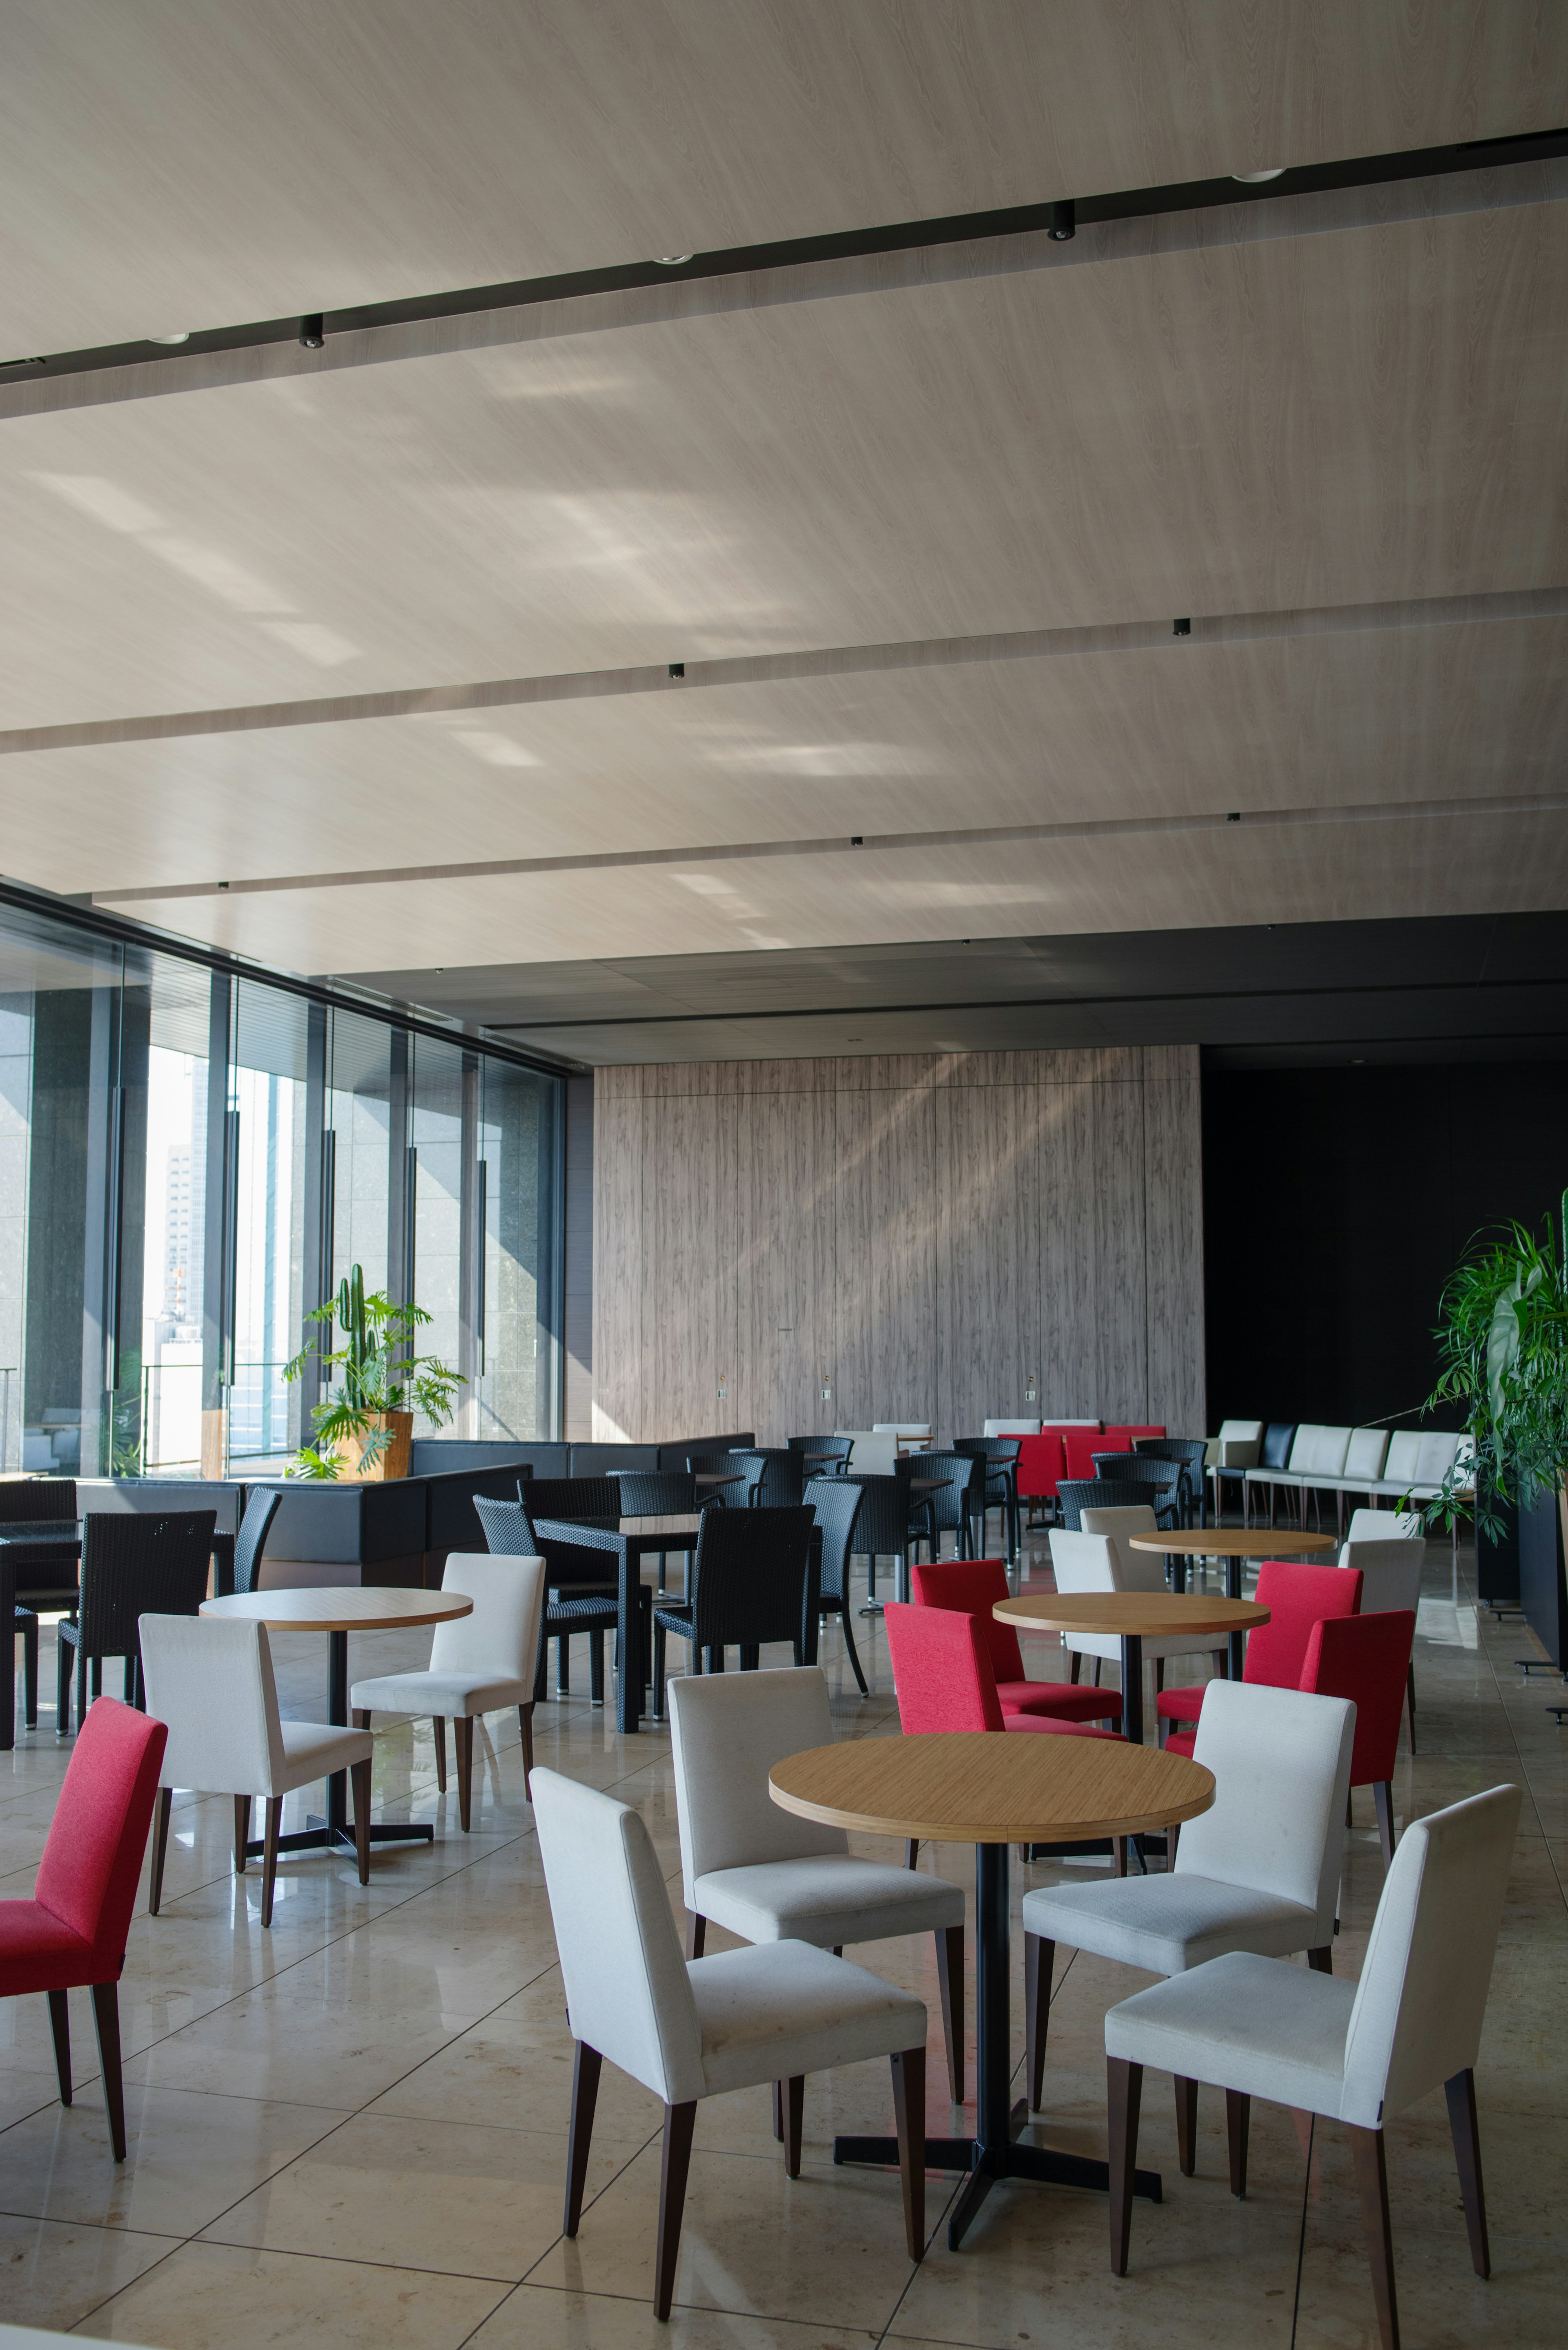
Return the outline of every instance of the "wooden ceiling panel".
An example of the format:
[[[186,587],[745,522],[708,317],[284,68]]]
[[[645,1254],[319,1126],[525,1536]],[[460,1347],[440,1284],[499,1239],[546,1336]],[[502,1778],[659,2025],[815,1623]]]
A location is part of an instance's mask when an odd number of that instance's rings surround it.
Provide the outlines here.
[[[0,315],[16,357],[688,252],[1558,126],[1568,117],[1568,17],[1535,0],[980,0],[911,8],[880,0],[606,0],[563,9],[552,0],[9,0],[0,82]]]

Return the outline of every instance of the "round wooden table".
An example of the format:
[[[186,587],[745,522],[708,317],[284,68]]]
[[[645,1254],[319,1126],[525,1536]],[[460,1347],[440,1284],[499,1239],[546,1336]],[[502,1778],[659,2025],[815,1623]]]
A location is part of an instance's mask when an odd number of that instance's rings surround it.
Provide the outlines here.
[[[1011,2108],[1009,1846],[1031,1841],[1079,1842],[1161,1829],[1207,1811],[1215,1796],[1212,1773],[1184,1758],[1116,1742],[1068,1737],[1021,1738],[984,1732],[845,1741],[785,1758],[769,1774],[770,1796],[789,1812],[852,1831],[976,1846],[977,2101],[975,2137],[927,2139],[928,2168],[971,2174],[949,2220],[949,2248],[957,2249],[995,2179],[1007,2178],[1107,2190],[1107,2164],[1014,2141],[1028,2115],[1025,2101]],[[838,2137],[834,2160],[897,2164],[894,2138]],[[1135,2190],[1159,2200],[1159,2176],[1139,2171]]]
[[[1191,1635],[1193,1650],[1213,1648],[1222,1635],[1237,1636],[1270,1620],[1270,1610],[1255,1602],[1167,1593],[1106,1592],[1021,1596],[994,1604],[996,1619],[1020,1627],[1118,1636],[1122,1651],[1123,1735],[1138,1745],[1144,1737],[1142,1638]]]
[[[328,1721],[336,1726],[348,1726],[348,1635],[351,1631],[411,1628],[462,1617],[472,1612],[472,1601],[462,1593],[381,1587],[314,1586],[265,1590],[205,1600],[200,1613],[261,1623],[270,1631],[316,1631],[328,1634]],[[356,1841],[348,1822],[347,1772],[329,1776],[327,1817],[308,1815],[306,1827],[280,1837],[279,1851],[328,1849],[341,1844],[353,1852]],[[373,1825],[369,1838],[374,1843],[433,1842],[433,1825],[422,1823]],[[258,1841],[247,1845],[247,1854],[261,1855],[264,1846]]]
[[[1178,1592],[1185,1590],[1186,1561],[1190,1558],[1219,1557],[1227,1561],[1227,1596],[1234,1601],[1241,1598],[1241,1568],[1244,1559],[1290,1558],[1336,1547],[1336,1537],[1321,1532],[1287,1532],[1282,1540],[1278,1533],[1253,1530],[1217,1528],[1213,1530],[1129,1537],[1131,1548],[1164,1555],[1174,1572]],[[1243,1634],[1236,1630],[1230,1637],[1230,1678],[1240,1679],[1243,1668]]]

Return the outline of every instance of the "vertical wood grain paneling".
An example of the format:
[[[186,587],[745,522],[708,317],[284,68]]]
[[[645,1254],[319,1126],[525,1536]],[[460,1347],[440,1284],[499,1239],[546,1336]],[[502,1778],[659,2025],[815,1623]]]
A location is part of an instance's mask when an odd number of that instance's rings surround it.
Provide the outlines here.
[[[929,1086],[851,1089],[837,1096],[840,1403],[885,1419],[933,1420],[936,1416],[936,1209],[933,1109]],[[839,1425],[870,1425],[869,1420],[840,1417]],[[849,1279],[846,1279],[846,1241],[851,1253]]]
[[[737,1380],[734,1423],[754,1429],[763,1443],[782,1445],[789,1436],[821,1430],[837,1408],[833,1095],[826,1092],[794,1090],[742,1096],[739,1108],[737,1203],[742,1225],[738,1263]],[[825,1404],[820,1392],[825,1372],[836,1395]]]
[[[734,1378],[736,1251],[732,1104],[709,1094],[645,1097],[642,1142],[641,1397],[638,1415],[638,1440],[655,1440],[669,1430],[708,1425],[721,1409],[717,1384]]]
[[[1143,1106],[1141,1084],[1110,1083],[1093,1087],[1096,1176],[1093,1207],[1095,1250],[1095,1381],[1098,1410],[1106,1420],[1146,1420],[1147,1385]]]
[[[1095,1088],[1088,1085],[1052,1082],[1037,1088],[1040,1214],[1042,1365],[1042,1382],[1039,1394],[1040,1415],[1044,1419],[1084,1418],[1098,1411],[1096,1332],[1096,1295],[1095,1232],[1096,1158]],[[1060,1065],[1067,1056],[1055,1054],[1047,1057]]]
[[[1145,1193],[1147,1221],[1148,1416],[1177,1432],[1198,1435],[1207,1430],[1204,1336],[1204,1296],[1200,1076],[1197,1046],[1146,1048],[1145,1117]]]
[[[563,1347],[565,1357],[562,1434],[568,1440],[592,1440],[592,1425],[594,1165],[594,1082],[590,1076],[566,1079],[564,1228]]]
[[[940,1087],[932,1095],[938,1218],[936,1253],[938,1349],[937,1421],[943,1432],[978,1434],[986,1417],[1023,1414],[1025,1374],[1038,1368],[1041,1274],[1036,1088],[995,1084]]]
[[[593,1223],[593,1440],[607,1442],[631,1436],[645,1409],[641,1338],[642,1291],[645,1271],[641,1215],[644,1106],[639,1087],[635,1093],[621,1082],[627,1072],[605,1068],[595,1075]]]

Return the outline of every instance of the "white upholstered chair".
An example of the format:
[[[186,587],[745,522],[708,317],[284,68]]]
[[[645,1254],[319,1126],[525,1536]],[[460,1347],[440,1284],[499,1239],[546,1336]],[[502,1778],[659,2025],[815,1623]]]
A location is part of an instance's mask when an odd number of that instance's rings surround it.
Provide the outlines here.
[[[784,2165],[791,2178],[799,2173],[804,2078],[808,2072],[890,2056],[908,2249],[917,2262],[924,2246],[924,2081],[927,2012],[922,2002],[867,1970],[795,1939],[685,1960],[681,1955],[659,1865],[643,1821],[631,1807],[548,1770],[535,1778],[535,1819],[575,2046],[564,2234],[574,2239],[579,2224],[599,2074],[605,2057],[659,2097],[665,2108],[654,2304],[656,2317],[667,2319],[672,2302],[685,2189],[697,2104],[702,2097],[782,2080],[788,2122]]]
[[[346,1769],[351,1781],[359,1882],[369,1883],[371,1739],[366,1731],[281,1720],[267,1632],[262,1625],[239,1619],[145,1615],[139,1622],[147,1711],[169,1726],[154,1825],[150,1909],[156,1916],[160,1908],[172,1792],[177,1787],[234,1796],[234,1867],[244,1873],[253,1799],[265,1801],[262,1925],[271,1925],[284,1796]]]
[[[1043,1422],[1038,1419],[997,1419],[986,1418],[982,1425],[982,1434],[986,1439],[1030,1436],[1038,1436],[1042,1431]]]
[[[433,1718],[439,1790],[446,1790],[445,1722],[453,1721],[461,1827],[470,1829],[474,1720],[487,1712],[516,1705],[521,1721],[525,1797],[530,1790],[533,1758],[532,1722],[535,1673],[546,1570],[544,1559],[492,1554],[449,1554],[441,1587],[467,1596],[473,1602],[471,1615],[436,1625],[429,1669],[356,1681],[349,1695],[357,1726],[368,1729],[373,1711]]]
[[[1417,1513],[1376,1509],[1362,1506],[1352,1513],[1346,1539],[1353,1541],[1386,1541],[1398,1539],[1419,1540],[1425,1552],[1424,1524]]]
[[[1231,1953],[1139,1992],[1106,2014],[1111,2175],[1111,2268],[1126,2273],[1142,2070],[1147,2065],[1226,2089],[1232,2193],[1244,2195],[1250,2098],[1256,2096],[1347,2124],[1366,2229],[1383,2350],[1397,2350],[1398,2334],[1384,2137],[1386,2124],[1440,2084],[1445,2087],[1475,2272],[1490,2273],[1473,2077],[1521,1799],[1520,1788],[1505,1784],[1408,1825],[1388,1871],[1357,1984],[1252,1954]]]
[[[1163,1874],[1033,1889],[1024,1896],[1027,2075],[1031,2108],[1040,2107],[1055,1942],[1166,1976],[1182,1973],[1226,1952],[1241,1950],[1281,1959],[1304,1950],[1314,1968],[1331,1973],[1337,1890],[1342,1863],[1356,1710],[1347,1700],[1218,1679],[1208,1685],[1192,1758],[1214,1773],[1217,1792],[1211,1809],[1182,1825],[1174,1865]],[[1177,2106],[1180,2168],[1190,2176],[1195,2157],[1196,2082],[1178,2079]]]
[[[1359,1510],[1354,1514],[1352,1536],[1343,1544],[1336,1562],[1341,1568],[1360,1570],[1364,1577],[1360,1613],[1366,1615],[1407,1610],[1414,1614],[1418,1610],[1426,1549],[1425,1539],[1418,1534],[1368,1538],[1355,1532],[1355,1522],[1377,1519],[1400,1523],[1399,1513]],[[1407,1672],[1407,1700],[1408,1749],[1416,1752],[1416,1690],[1413,1655]]]
[[[1082,1532],[1054,1531],[1050,1537],[1051,1559],[1058,1591],[1088,1593],[1120,1591],[1167,1592],[1163,1560],[1158,1555],[1131,1551],[1128,1536],[1156,1531],[1155,1512],[1147,1505],[1084,1510]],[[1081,1657],[1096,1659],[1095,1682],[1098,1686],[1101,1662],[1121,1660],[1121,1641],[1116,1635],[1064,1633],[1063,1643],[1073,1657],[1072,1679],[1077,1681]],[[1142,1651],[1146,1665],[1155,1665],[1157,1687],[1163,1686],[1163,1665],[1169,1658],[1193,1654],[1192,1638],[1180,1634],[1143,1639]]]
[[[935,1939],[951,2097],[961,2104],[964,2093],[964,1896],[961,1887],[936,1876],[852,1856],[844,1831],[784,1812],[768,1795],[768,1772],[784,1757],[834,1741],[826,1675],[814,1666],[732,1676],[683,1677],[669,1683],[675,1789],[690,1956],[701,1956],[709,1919],[753,1944],[795,1939],[825,1949],[930,1930]]]

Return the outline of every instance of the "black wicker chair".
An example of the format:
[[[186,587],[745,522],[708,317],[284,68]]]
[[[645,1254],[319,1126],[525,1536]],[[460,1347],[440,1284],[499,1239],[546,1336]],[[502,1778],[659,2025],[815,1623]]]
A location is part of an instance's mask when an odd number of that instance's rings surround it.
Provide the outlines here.
[[[1003,1470],[987,1469],[980,1525],[980,1552],[985,1552],[985,1513],[994,1506],[1002,1512],[1006,1534],[1006,1555],[1010,1565],[1016,1559],[1021,1541],[1016,1485],[1016,1467],[1021,1447],[1020,1438],[954,1438],[952,1447],[954,1452],[992,1461],[1014,1463],[1012,1474]]]
[[[26,1729],[36,1729],[37,1711],[39,1608],[65,1608],[74,1617],[78,1604],[78,1583],[74,1561],[62,1564],[57,1555],[12,1544],[7,1559],[15,1573],[15,1630],[24,1643],[24,1718]],[[75,1480],[38,1478],[0,1480],[0,1523],[13,1524],[28,1522],[75,1523],[78,1512]],[[49,1579],[46,1585],[38,1583],[38,1569]]]
[[[867,1603],[859,1612],[867,1617],[881,1614],[881,1604],[875,1597],[877,1558],[890,1557],[895,1561],[897,1590],[903,1593],[908,1582],[908,1556],[911,1535],[909,1518],[911,1499],[906,1480],[893,1474],[863,1474],[849,1469],[844,1481],[859,1488],[863,1503],[856,1523],[850,1557],[866,1557]]]
[[[852,1453],[853,1439],[826,1435],[813,1436],[793,1436],[786,1440],[788,1451],[805,1456],[818,1456],[806,1461],[808,1473],[814,1476],[840,1474]]]
[[[103,1658],[123,1658],[125,1700],[145,1706],[138,1627],[143,1613],[196,1616],[207,1593],[216,1513],[210,1511],[157,1515],[91,1513],[85,1522],[78,1618],[58,1626],[57,1730],[62,1735],[69,1729],[71,1662],[76,1659],[78,1727],[87,1710],[89,1667],[93,1697],[101,1693]]]
[[[1148,1484],[1131,1480],[1097,1478],[1090,1480],[1061,1480],[1057,1492],[1064,1531],[1082,1531],[1082,1511],[1085,1508],[1152,1507],[1154,1499]]]
[[[1158,1526],[1175,1528],[1181,1523],[1179,1464],[1159,1458],[1121,1452],[1093,1454],[1097,1482],[1112,1481],[1144,1488],[1140,1497],[1155,1508]]]
[[[283,1497],[279,1492],[256,1490],[249,1497],[234,1543],[234,1589],[236,1594],[254,1593],[268,1533]]]
[[[542,1702],[545,1697],[548,1641],[553,1636],[557,1641],[556,1697],[570,1693],[569,1642],[575,1633],[586,1633],[589,1641],[590,1700],[597,1705],[604,1702],[604,1633],[619,1631],[618,1590],[616,1585],[585,1583],[556,1572],[560,1546],[537,1537],[524,1503],[475,1495],[472,1502],[492,1555],[542,1556],[546,1560],[546,1585],[535,1670],[534,1702]],[[599,1481],[529,1481],[526,1489],[531,1499],[544,1485]]]
[[[766,1467],[767,1455],[754,1451],[739,1451],[703,1456],[693,1455],[688,1458],[687,1468],[691,1472],[718,1475],[739,1481],[718,1490],[717,1495],[730,1509],[753,1506]]]
[[[653,1717],[664,1718],[666,1640],[672,1635],[691,1644],[691,1671],[723,1670],[725,1648],[738,1646],[742,1670],[756,1669],[763,1643],[790,1641],[797,1665],[807,1661],[808,1578],[816,1519],[813,1508],[710,1511],[703,1517],[693,1569],[691,1598],[684,1603],[657,1605],[653,1611]]]
[[[1182,1526],[1205,1525],[1207,1519],[1207,1498],[1203,1471],[1207,1450],[1206,1440],[1198,1439],[1134,1439],[1135,1456],[1174,1461],[1181,1468],[1179,1492]]]
[[[851,1667],[862,1696],[869,1693],[853,1635],[853,1616],[849,1590],[849,1564],[857,1520],[864,1506],[864,1491],[849,1480],[832,1473],[811,1479],[805,1487],[805,1503],[814,1510],[822,1540],[818,1609],[820,1618],[834,1615],[839,1618]]]
[[[907,1484],[914,1478],[940,1481],[940,1490],[922,1495],[910,1495],[909,1534],[912,1544],[926,1543],[932,1561],[940,1555],[941,1537],[946,1532],[956,1534],[956,1556],[968,1559],[978,1555],[973,1534],[977,1522],[983,1529],[986,1464],[983,1458],[950,1451],[901,1456],[895,1463],[895,1474]]]
[[[619,1496],[621,1520],[686,1514],[722,1504],[722,1492],[711,1492],[698,1497],[694,1474],[689,1471],[641,1471],[618,1472],[613,1481]],[[694,1537],[672,1537],[670,1549],[686,1561],[686,1582],[690,1586],[691,1564],[695,1549]],[[658,1551],[659,1596],[665,1596],[667,1551]]]

